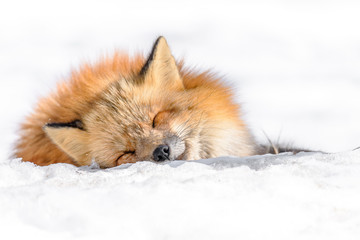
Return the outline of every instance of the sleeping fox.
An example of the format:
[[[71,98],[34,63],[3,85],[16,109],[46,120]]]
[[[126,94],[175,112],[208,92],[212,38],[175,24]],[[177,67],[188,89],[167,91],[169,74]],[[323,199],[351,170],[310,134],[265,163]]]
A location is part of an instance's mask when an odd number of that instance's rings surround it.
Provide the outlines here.
[[[232,90],[220,78],[208,71],[200,72],[185,68],[182,62],[176,62],[164,37],[158,37],[147,59],[140,55],[133,57],[116,52],[112,57],[104,58],[94,65],[84,64],[76,71],[72,72],[70,78],[58,85],[57,90],[39,101],[34,111],[26,118],[19,131],[20,137],[16,144],[15,155],[24,161],[28,161],[41,165],[48,165],[54,163],[69,163],[77,166],[88,165],[95,162],[102,168],[114,167],[121,164],[147,160],[159,162],[166,160],[193,160],[227,155],[238,156],[246,156],[279,151],[275,148],[266,148],[257,144],[242,118],[240,106],[234,102]]]

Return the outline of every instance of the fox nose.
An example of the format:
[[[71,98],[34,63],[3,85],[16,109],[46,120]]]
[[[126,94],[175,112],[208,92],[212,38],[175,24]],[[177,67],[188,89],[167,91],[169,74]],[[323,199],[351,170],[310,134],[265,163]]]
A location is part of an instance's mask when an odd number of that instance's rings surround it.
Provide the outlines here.
[[[162,161],[169,160],[170,152],[170,147],[167,145],[160,145],[154,150],[153,155],[155,161]]]

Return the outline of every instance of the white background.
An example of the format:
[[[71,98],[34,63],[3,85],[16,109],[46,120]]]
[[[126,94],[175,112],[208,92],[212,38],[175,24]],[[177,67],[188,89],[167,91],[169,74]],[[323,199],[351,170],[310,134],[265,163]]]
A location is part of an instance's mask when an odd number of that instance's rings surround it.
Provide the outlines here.
[[[0,139],[4,152],[8,147],[9,139],[24,115],[30,111],[39,97],[45,95],[55,86],[55,82],[67,76],[71,70],[85,60],[96,60],[101,54],[109,53],[115,48],[134,53],[139,51],[147,55],[156,36],[164,35],[168,41],[176,58],[184,57],[188,65],[197,66],[202,70],[210,68],[222,75],[235,86],[239,101],[243,103],[247,121],[260,140],[264,139],[263,130],[272,138],[294,143],[299,146],[333,152],[348,150],[360,146],[360,93],[360,13],[360,4],[356,1],[185,1],[178,2],[161,1],[35,1],[9,1],[0,5],[0,87],[1,131],[4,137]]]

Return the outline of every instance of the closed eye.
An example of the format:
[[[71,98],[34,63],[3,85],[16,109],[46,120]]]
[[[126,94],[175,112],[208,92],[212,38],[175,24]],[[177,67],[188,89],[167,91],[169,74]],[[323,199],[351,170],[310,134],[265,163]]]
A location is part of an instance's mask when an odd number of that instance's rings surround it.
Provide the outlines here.
[[[156,114],[153,119],[152,124],[152,128],[155,128],[156,124],[156,119],[160,112]]]
[[[127,157],[125,156],[129,155],[132,155],[136,152],[134,151],[126,151],[120,155],[116,160],[117,163],[121,158]]]
[[[153,119],[152,126],[154,128],[161,124],[165,122],[169,119],[169,115],[173,112],[171,110],[167,110],[165,111],[161,111],[157,113]]]

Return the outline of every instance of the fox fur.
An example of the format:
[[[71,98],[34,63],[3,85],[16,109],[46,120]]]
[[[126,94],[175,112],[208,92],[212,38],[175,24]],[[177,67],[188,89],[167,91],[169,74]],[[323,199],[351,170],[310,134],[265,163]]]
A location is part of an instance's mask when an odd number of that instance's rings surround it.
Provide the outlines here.
[[[184,67],[182,62],[177,63],[172,55],[165,38],[159,37],[156,41],[148,58],[138,55],[131,58],[125,54],[116,51],[112,57],[103,57],[97,64],[84,64],[77,71],[73,71],[68,79],[58,84],[56,91],[41,99],[34,110],[21,125],[15,149],[16,156],[39,165],[47,165],[55,163],[68,163],[78,166],[89,165],[93,162],[104,168],[117,166],[121,164],[147,160],[159,161],[180,159],[191,160],[229,155],[238,156],[247,156],[271,151],[257,145],[243,120],[240,106],[234,102],[232,89],[225,84],[222,79],[208,71],[200,72]]]

